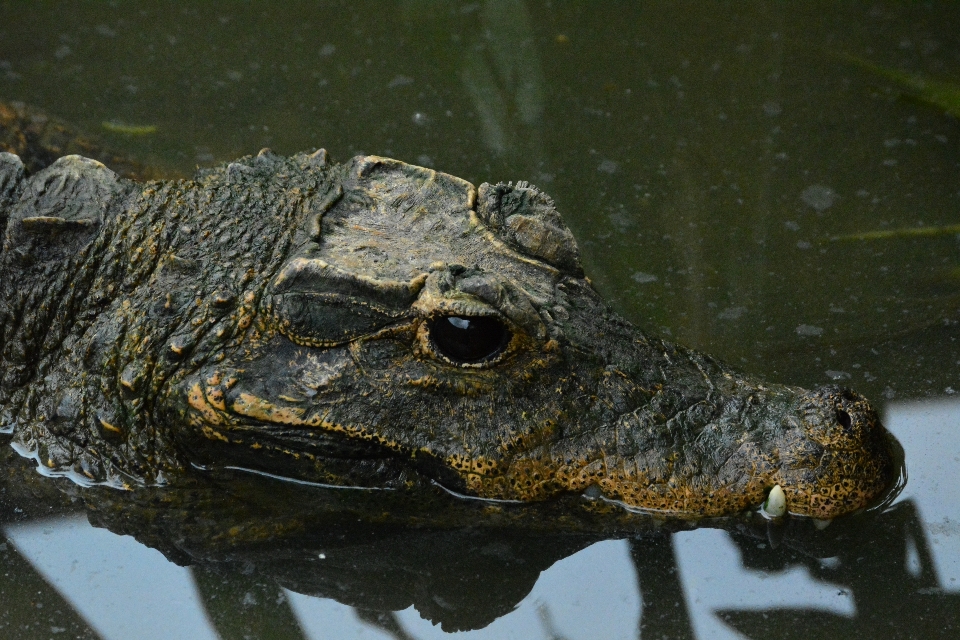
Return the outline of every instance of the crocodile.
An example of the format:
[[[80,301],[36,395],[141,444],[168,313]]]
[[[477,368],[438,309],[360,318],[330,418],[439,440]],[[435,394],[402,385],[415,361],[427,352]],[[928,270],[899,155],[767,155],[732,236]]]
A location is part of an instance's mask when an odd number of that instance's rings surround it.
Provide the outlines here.
[[[0,227],[5,229],[0,265],[0,426],[19,455],[35,461],[43,475],[68,477],[79,486],[161,487],[197,469],[239,470],[323,486],[405,490],[428,486],[491,505],[544,503],[563,496],[674,520],[732,516],[758,507],[778,485],[792,514],[826,520],[876,504],[898,479],[896,445],[865,398],[839,385],[813,389],[765,383],[705,354],[649,335],[613,312],[585,277],[576,241],[547,194],[526,182],[475,185],[451,175],[384,157],[362,156],[335,164],[323,149],[284,157],[265,150],[184,179],[146,181],[122,177],[97,160],[69,154],[32,173],[14,153],[0,153]]]

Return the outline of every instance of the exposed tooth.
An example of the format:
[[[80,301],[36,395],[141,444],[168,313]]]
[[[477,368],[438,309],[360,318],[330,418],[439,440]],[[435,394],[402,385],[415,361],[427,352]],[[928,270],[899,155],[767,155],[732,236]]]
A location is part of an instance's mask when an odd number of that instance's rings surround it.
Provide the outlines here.
[[[818,519],[814,518],[813,521],[814,526],[819,530],[823,530],[828,527],[831,523],[833,519]]]
[[[763,505],[763,509],[766,514],[772,517],[782,517],[786,512],[786,496],[778,483],[770,491],[766,501]]]

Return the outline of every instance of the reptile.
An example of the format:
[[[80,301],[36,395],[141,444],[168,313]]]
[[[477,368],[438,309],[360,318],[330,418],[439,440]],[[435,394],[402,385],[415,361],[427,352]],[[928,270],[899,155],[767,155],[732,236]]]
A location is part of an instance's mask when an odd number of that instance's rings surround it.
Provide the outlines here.
[[[283,157],[266,150],[180,180],[151,180],[76,154],[29,166],[14,153],[0,153],[0,228],[5,229],[0,265],[0,424],[12,448],[47,476],[66,476],[79,486],[161,487],[198,468],[239,470],[326,486],[406,490],[426,485],[492,504],[543,503],[564,495],[675,520],[722,517],[754,509],[779,485],[790,513],[826,520],[867,507],[885,495],[899,474],[894,443],[866,398],[836,385],[813,390],[762,382],[702,353],[649,335],[615,313],[599,296],[583,272],[578,245],[548,195],[526,182],[473,185],[454,176],[384,157],[362,156],[337,164],[322,150]]]

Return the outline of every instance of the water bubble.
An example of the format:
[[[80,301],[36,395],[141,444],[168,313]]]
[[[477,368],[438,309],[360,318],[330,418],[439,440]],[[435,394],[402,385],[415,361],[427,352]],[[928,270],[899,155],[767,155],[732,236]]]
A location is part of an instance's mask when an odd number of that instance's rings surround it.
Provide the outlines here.
[[[654,282],[658,280],[658,276],[648,273],[637,271],[632,274],[631,278],[636,282],[640,284],[644,284]]]
[[[832,188],[818,184],[806,187],[801,193],[801,200],[806,204],[818,212],[824,211],[833,205],[836,201],[838,196]]]
[[[779,115],[782,113],[782,106],[777,102],[773,101],[769,101],[763,104],[763,110],[766,115],[771,117]]]
[[[604,159],[600,164],[597,170],[606,173],[611,174],[615,173],[618,169],[618,163],[608,159]]]
[[[734,307],[728,307],[716,316],[720,320],[735,320],[739,318],[749,310],[744,306],[736,306]]]
[[[798,335],[805,336],[819,336],[823,334],[823,328],[811,325],[803,324],[797,326],[795,330]]]
[[[387,85],[388,88],[394,88],[408,85],[413,83],[414,79],[411,77],[403,75],[396,75]]]

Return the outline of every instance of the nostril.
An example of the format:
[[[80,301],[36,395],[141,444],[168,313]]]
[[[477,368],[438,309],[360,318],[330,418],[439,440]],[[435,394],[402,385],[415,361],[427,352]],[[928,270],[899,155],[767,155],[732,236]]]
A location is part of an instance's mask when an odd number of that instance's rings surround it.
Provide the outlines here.
[[[844,429],[849,430],[852,425],[852,420],[850,415],[846,411],[842,409],[837,409],[837,419],[840,424]]]

